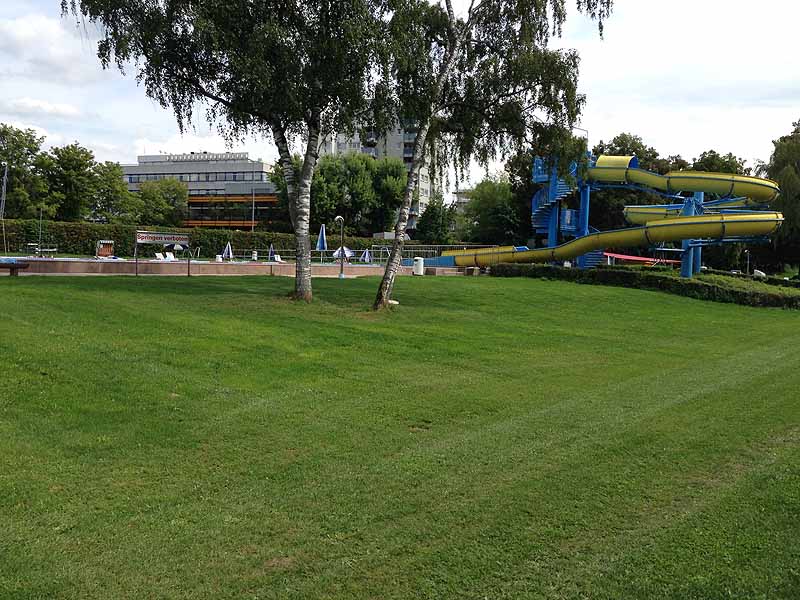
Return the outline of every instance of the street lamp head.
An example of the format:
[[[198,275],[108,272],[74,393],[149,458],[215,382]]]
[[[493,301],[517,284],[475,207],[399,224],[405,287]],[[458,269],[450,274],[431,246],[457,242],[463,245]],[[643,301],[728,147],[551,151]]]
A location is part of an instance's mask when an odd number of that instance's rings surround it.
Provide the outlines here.
[[[344,218],[343,217],[339,215],[340,216],[336,216],[334,220],[336,224],[341,224],[344,222]]]
[[[5,167],[9,164],[6,161],[2,161],[0,164],[0,166]]]

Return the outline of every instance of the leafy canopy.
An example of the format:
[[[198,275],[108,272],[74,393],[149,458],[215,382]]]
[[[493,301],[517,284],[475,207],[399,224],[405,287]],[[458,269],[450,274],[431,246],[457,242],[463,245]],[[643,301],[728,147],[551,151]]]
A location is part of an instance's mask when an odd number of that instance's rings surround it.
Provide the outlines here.
[[[424,244],[450,244],[454,242],[455,216],[455,206],[445,206],[441,195],[436,195],[427,205],[417,223],[415,234],[415,239]]]
[[[208,119],[232,137],[249,132],[269,131],[274,124],[291,133],[304,133],[311,112],[315,111],[332,126],[351,122],[355,113],[365,105],[370,81],[370,65],[377,50],[379,29],[375,25],[385,9],[383,0],[349,0],[341,2],[326,0],[283,1],[271,0],[175,0],[143,3],[139,0],[62,0],[62,12],[83,16],[102,25],[98,54],[104,66],[116,65],[123,71],[133,63],[147,94],[165,108],[172,108],[181,128],[189,125],[198,103],[205,103]]]
[[[567,14],[566,0],[487,0],[471,2],[469,13],[459,16],[453,12],[449,2],[430,3],[425,0],[405,0],[392,3],[393,12],[388,27],[386,50],[382,56],[384,61],[374,103],[374,119],[381,131],[389,128],[392,115],[403,122],[429,123],[428,141],[438,163],[455,163],[462,171],[474,157],[481,163],[535,146],[542,151],[558,147],[559,151],[577,155],[580,151],[569,132],[586,100],[577,90],[579,57],[576,51],[548,48],[552,35],[559,35]],[[602,22],[610,14],[611,0],[578,0],[577,8]]]
[[[465,216],[469,241],[478,243],[508,245],[527,241],[519,238],[520,224],[520,218],[514,206],[514,197],[510,183],[506,177],[500,176],[486,178],[475,186],[469,195],[469,200],[465,209]]]
[[[776,236],[776,250],[785,262],[796,264],[800,263],[800,120],[792,124],[792,131],[773,142],[773,152],[769,162],[758,169],[758,174],[777,181],[781,189],[781,194],[773,204],[774,208],[781,211],[784,215],[785,221]]]
[[[38,217],[41,208],[43,216],[51,218],[55,215],[57,204],[49,194],[47,173],[50,169],[51,158],[40,150],[45,138],[39,136],[31,129],[22,130],[9,125],[0,123],[0,162],[6,162],[8,166],[8,176],[6,192],[5,218],[31,218]],[[4,175],[0,167],[0,179]]]
[[[139,222],[146,225],[157,225],[177,227],[181,225],[187,214],[188,198],[188,191],[186,183],[173,179],[164,179],[156,181],[146,181],[141,184],[139,193],[141,204]]]
[[[331,225],[338,214],[345,218],[345,228],[350,234],[368,236],[373,233],[386,230],[400,205],[407,178],[406,168],[400,159],[389,157],[374,159],[368,155],[357,153],[349,153],[340,155],[328,155],[321,157],[315,170],[311,188],[311,228],[316,231],[321,224]],[[279,206],[279,215],[272,225],[282,228],[288,221],[288,200],[285,180],[281,166],[277,165],[269,177],[278,190]],[[302,160],[299,156],[294,156],[295,170],[301,169]]]

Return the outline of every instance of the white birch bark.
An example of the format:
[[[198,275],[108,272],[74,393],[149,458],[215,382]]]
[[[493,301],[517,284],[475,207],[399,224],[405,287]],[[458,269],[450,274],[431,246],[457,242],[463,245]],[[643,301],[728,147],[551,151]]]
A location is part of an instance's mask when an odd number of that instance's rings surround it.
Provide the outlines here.
[[[417,124],[418,132],[415,141],[412,162],[404,194],[404,198],[395,228],[395,236],[382,280],[372,308],[376,310],[387,307],[391,299],[396,276],[402,261],[402,252],[404,245],[404,237],[414,193],[418,181],[419,171],[425,156],[425,148],[428,133],[432,119],[439,109],[440,97],[444,82],[450,73],[461,49],[466,29],[460,36],[454,31],[455,18],[451,1],[447,0],[446,4],[451,31],[450,41],[444,58],[441,64],[431,96],[433,100],[429,116],[422,122]],[[470,14],[473,9],[470,5]]]
[[[284,129],[277,123],[272,126],[273,137],[279,152],[279,160],[284,173],[289,201],[289,211],[296,239],[296,257],[294,298],[308,302],[312,301],[310,225],[311,183],[318,158],[320,130],[318,113],[313,113],[309,119],[308,135],[302,168],[298,174],[294,167],[289,146]]]

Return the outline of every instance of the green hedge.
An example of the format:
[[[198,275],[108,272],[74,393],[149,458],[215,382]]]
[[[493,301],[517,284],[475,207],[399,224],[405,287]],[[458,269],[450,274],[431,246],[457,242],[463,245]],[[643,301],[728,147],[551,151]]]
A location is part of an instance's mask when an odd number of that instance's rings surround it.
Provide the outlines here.
[[[704,272],[705,273],[735,278],[760,282],[781,287],[794,288],[800,288],[800,279],[794,278],[787,280],[780,277],[768,276],[765,278],[757,278],[751,275],[739,274],[735,274],[725,271],[710,269]]]
[[[491,275],[498,277],[527,277],[564,280],[587,284],[610,285],[660,291],[698,299],[752,306],[800,309],[800,294],[777,289],[773,291],[738,289],[700,279],[687,279],[664,274],[626,269],[615,269],[611,268],[584,270],[529,264],[504,264],[495,265],[491,269]]]
[[[235,252],[256,248],[266,249],[272,244],[277,249],[295,249],[295,239],[293,234],[256,231],[252,233],[244,231],[221,229],[182,229],[99,224],[75,222],[42,221],[42,246],[57,248],[58,253],[94,256],[96,241],[103,239],[115,240],[115,253],[120,256],[132,256],[134,251],[135,230],[139,229],[162,230],[189,233],[191,247],[200,249],[201,256],[210,257],[220,253],[230,240]],[[35,220],[5,220],[5,226],[9,249],[13,251],[23,251],[26,243],[38,242],[39,236],[39,222]],[[364,249],[383,241],[370,238],[359,238],[345,236],[345,245],[355,250]],[[328,248],[338,248],[338,236],[328,234]],[[316,236],[312,236],[312,245],[316,245]]]

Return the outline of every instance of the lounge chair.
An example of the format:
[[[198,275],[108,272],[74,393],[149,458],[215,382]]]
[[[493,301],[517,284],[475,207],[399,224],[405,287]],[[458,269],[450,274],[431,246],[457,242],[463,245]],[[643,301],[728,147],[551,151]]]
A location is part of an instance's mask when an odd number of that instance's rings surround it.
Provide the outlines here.
[[[173,262],[177,260],[173,253],[174,252],[166,251],[165,254],[166,261],[168,261]]]
[[[164,255],[160,252],[156,252],[155,255],[155,259],[159,261],[164,261],[165,259]]]

